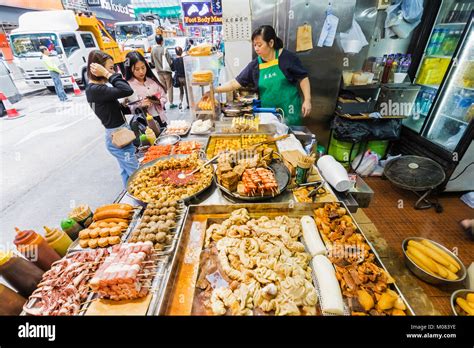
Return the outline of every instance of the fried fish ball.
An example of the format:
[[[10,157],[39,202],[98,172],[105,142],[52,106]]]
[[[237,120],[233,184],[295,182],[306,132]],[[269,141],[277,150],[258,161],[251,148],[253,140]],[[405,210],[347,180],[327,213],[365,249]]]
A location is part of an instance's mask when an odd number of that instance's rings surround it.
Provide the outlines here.
[[[154,249],[160,251],[162,251],[164,249],[164,245],[159,243],[157,243],[154,245]]]
[[[108,237],[108,243],[111,245],[119,244],[121,241],[120,237],[118,236],[111,236],[113,237]]]
[[[137,227],[140,229],[146,228],[147,224],[148,223],[143,222]]]
[[[140,235],[140,231],[138,230],[136,230],[132,232],[132,237],[138,237]]]
[[[147,210],[152,209],[154,209],[156,205],[155,203],[151,202],[150,204],[149,202],[146,208]]]
[[[145,235],[144,234],[140,234],[139,238],[138,236],[138,241],[140,242],[144,242],[145,240]]]
[[[161,232],[165,232],[169,231],[170,228],[169,227],[165,225],[162,225],[158,227],[158,230]]]
[[[89,234],[90,238],[95,239],[96,237],[97,239],[101,230],[100,228],[95,228],[95,229],[90,231]]]
[[[144,216],[142,220],[144,222],[148,223],[151,219],[151,217],[149,216]]]
[[[86,248],[89,247],[89,239],[81,239],[79,242],[79,243],[82,248]]]
[[[89,229],[85,229],[79,232],[79,239],[84,240],[86,240],[90,238],[90,231]]]
[[[166,215],[160,215],[159,218],[160,221],[166,221],[167,219]]]
[[[119,226],[114,226],[116,227],[112,227],[109,231],[110,236],[120,236],[122,232]]]
[[[134,236],[132,236],[129,241],[130,243],[134,243],[138,242],[138,237]]]
[[[140,230],[140,234],[146,234],[150,233],[150,228],[146,227],[148,228],[144,228]]]
[[[108,238],[100,238],[98,241],[98,246],[101,247],[105,247],[109,245]]]
[[[149,235],[148,233],[145,237],[145,240],[148,241],[154,242],[155,240],[155,234],[151,233]]]
[[[166,224],[169,228],[172,228],[176,226],[176,222],[173,220],[168,220],[167,219]]]
[[[163,208],[161,209],[160,210],[160,215],[165,215],[167,213],[168,209],[167,208]]]
[[[153,211],[153,215],[160,215],[160,209],[154,209]]]
[[[167,244],[171,244],[174,237],[174,236],[173,234],[169,234],[167,235],[165,241],[166,239]]]
[[[97,249],[98,243],[98,239],[94,238],[95,239],[89,239],[88,244],[89,248],[95,249],[96,247]]]
[[[176,213],[177,210],[176,207],[172,206],[168,208],[168,213]]]
[[[174,213],[169,213],[165,216],[167,216],[167,220],[174,220],[176,218],[176,214]]]
[[[165,241],[166,237],[166,233],[162,232],[158,232],[160,233],[157,233],[155,238],[157,242],[158,242],[162,243],[161,242]]]
[[[159,217],[157,216],[153,216],[151,219],[151,221],[157,222],[158,220],[159,222]]]

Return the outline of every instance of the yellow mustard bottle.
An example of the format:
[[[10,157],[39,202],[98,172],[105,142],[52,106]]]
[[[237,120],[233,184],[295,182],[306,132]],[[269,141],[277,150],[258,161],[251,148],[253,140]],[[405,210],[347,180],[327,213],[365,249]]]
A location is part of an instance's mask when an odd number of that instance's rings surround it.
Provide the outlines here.
[[[149,127],[147,127],[145,133],[146,136],[150,144],[150,145],[154,145],[154,144],[156,140],[156,136],[153,130]]]
[[[58,229],[51,229],[44,225],[45,232],[46,230],[45,238],[48,244],[61,256],[66,255],[68,248],[72,242],[70,238],[65,232]]]

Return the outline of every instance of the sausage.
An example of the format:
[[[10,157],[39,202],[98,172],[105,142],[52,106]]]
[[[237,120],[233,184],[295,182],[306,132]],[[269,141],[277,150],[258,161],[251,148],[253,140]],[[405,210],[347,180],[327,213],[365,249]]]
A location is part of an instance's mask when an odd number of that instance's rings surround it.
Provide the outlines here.
[[[94,214],[93,220],[95,221],[112,218],[129,219],[133,213],[133,210],[113,209],[107,209],[109,210],[104,210]]]
[[[130,211],[133,210],[133,206],[132,206],[128,204],[121,204],[115,203],[117,204],[111,204],[102,206],[96,209],[95,214],[99,213],[105,210],[109,210],[118,209]]]
[[[113,223],[117,223],[115,224],[123,223],[127,224],[128,227],[129,221],[128,219],[118,218],[103,218],[105,219],[95,220],[98,222],[94,224],[98,225],[96,224],[100,222]]]

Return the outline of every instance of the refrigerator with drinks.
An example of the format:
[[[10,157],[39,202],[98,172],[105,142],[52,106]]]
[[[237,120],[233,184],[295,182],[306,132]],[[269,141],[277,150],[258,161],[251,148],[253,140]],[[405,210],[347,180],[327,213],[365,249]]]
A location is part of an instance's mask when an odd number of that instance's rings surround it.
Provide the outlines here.
[[[426,71],[420,68],[416,80],[422,87],[415,102],[414,111],[419,113],[420,119],[415,119],[414,115],[405,121],[400,144],[401,152],[428,156],[442,164],[446,171],[447,177],[444,187],[448,191],[457,191],[474,190],[474,164],[472,160],[474,148],[473,142],[474,132],[474,39],[473,16],[469,2],[461,1],[453,3],[451,9],[441,16],[442,21],[435,25],[432,36],[428,43],[426,52],[437,54],[438,58],[426,53],[424,59],[444,59],[449,63],[432,67],[432,73],[425,65]],[[441,43],[434,48],[430,48],[433,42],[439,42],[435,35],[442,36]],[[467,8],[471,13],[468,18],[465,12]],[[453,32],[455,37],[448,38]]]

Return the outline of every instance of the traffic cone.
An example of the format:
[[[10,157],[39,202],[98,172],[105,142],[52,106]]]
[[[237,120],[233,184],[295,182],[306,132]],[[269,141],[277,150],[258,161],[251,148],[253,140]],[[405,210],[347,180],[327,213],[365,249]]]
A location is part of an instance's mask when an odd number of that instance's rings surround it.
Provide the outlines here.
[[[6,96],[1,92],[0,93],[0,102],[2,102],[5,108],[7,114],[7,118],[5,119],[10,120],[14,119],[25,116],[23,115],[21,115],[12,105]]]
[[[71,81],[73,85],[74,95],[76,97],[77,97],[82,95],[81,90],[80,90],[78,85],[73,76],[71,76]]]

